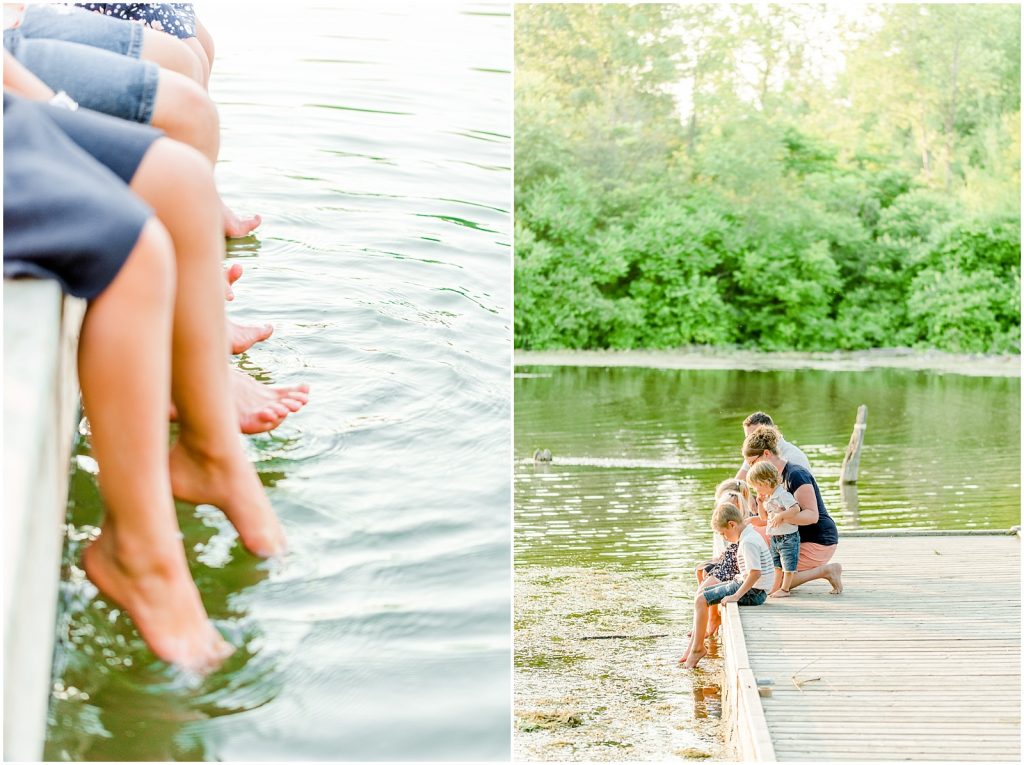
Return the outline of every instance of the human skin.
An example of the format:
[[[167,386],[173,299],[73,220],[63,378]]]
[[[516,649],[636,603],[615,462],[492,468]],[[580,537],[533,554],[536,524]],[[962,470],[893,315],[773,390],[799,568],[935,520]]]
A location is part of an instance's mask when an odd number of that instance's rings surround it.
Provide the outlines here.
[[[810,484],[804,484],[793,494],[798,504],[783,512],[775,514],[768,523],[773,527],[789,522],[798,526],[811,525],[818,522],[819,516],[816,497],[813,488]],[[838,563],[829,563],[808,570],[794,572],[789,589],[817,579],[826,579],[833,587],[832,594],[842,594],[841,572],[843,567]],[[751,466],[762,459],[774,465],[781,475],[787,462],[769,450],[764,450],[763,454],[747,456],[748,462]]]
[[[198,591],[190,575],[179,534],[168,469],[167,425],[162,404],[170,394],[171,342],[175,287],[174,257],[170,237],[157,220],[149,220],[128,259],[106,291],[90,302],[82,326],[79,345],[79,375],[84,404],[90,418],[92,451],[101,469],[99,482],[105,510],[100,537],[87,548],[82,558],[86,573],[99,589],[132,617],[143,638],[159,658],[199,672],[211,668],[233,651],[209,622]],[[135,349],[125,364],[124,348]]]

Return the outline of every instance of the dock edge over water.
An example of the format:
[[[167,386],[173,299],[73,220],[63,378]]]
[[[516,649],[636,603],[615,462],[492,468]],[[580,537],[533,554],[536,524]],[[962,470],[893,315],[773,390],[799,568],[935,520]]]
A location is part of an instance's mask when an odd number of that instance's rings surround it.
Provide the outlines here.
[[[1018,651],[1014,660],[1006,663],[1006,672],[996,671],[999,655],[990,653],[988,666],[974,666],[987,650],[976,636],[966,634],[978,621],[975,609],[929,610],[930,605],[942,603],[912,578],[890,579],[907,585],[901,594],[899,585],[887,588],[875,604],[865,603],[839,618],[848,622],[869,621],[872,615],[898,612],[903,619],[920,621],[918,628],[903,635],[906,642],[926,648],[909,669],[894,669],[908,660],[891,635],[869,635],[853,630],[849,642],[880,640],[884,646],[880,655],[890,657],[894,667],[882,666],[876,655],[871,664],[857,667],[858,656],[868,649],[850,646],[848,655],[826,650],[819,658],[808,652],[809,662],[784,654],[795,644],[812,645],[810,628],[783,624],[782,608],[820,603],[822,615],[834,609],[828,595],[782,601],[774,616],[759,609],[744,609],[729,603],[723,616],[722,635],[725,651],[722,712],[727,726],[727,745],[739,761],[775,762],[795,759],[790,752],[776,753],[777,742],[805,752],[805,758],[817,760],[962,759],[974,744],[963,736],[989,742],[975,754],[975,759],[1019,761],[1020,712],[1001,708],[1000,702],[1020,699],[1020,589],[1001,620],[1009,633],[990,635],[991,641],[1013,643]],[[962,561],[952,561],[956,541],[977,544],[1008,537],[1013,560],[1002,567],[1004,575],[1020,583],[1019,525],[1007,531],[916,533],[912,531],[845,532],[844,538],[899,540],[898,544],[918,543],[919,560],[929,560],[933,552],[937,566],[963,570]],[[817,681],[807,689],[827,693],[833,703],[841,693],[828,681],[829,663],[837,683],[848,682],[846,712],[866,711],[865,718],[825,716],[818,720],[815,713],[830,709],[811,693],[807,694],[808,710],[799,727],[809,735],[801,736],[782,706],[767,713],[758,691],[758,669],[763,676],[770,665],[779,678],[789,675],[790,663],[802,665],[792,675],[794,689],[765,677],[769,697],[776,691],[805,693],[801,685]],[[984,694],[994,708],[1006,713],[1004,722],[988,717],[981,729],[977,719],[959,720],[956,724],[945,720],[943,702],[955,708],[964,693]],[[778,640],[771,641],[772,632],[786,644],[779,651],[782,660],[769,662],[765,648],[752,659],[747,647],[746,631],[758,631],[775,650]],[[843,555],[844,577],[865,564],[878,564],[855,545]],[[912,687],[901,674],[947,678],[946,684]],[[898,741],[884,735],[891,715],[905,735]],[[900,694],[930,697],[931,703],[911,705],[900,700]],[[894,688],[877,687],[871,696],[869,685],[883,674]],[[980,580],[972,581],[969,576],[958,578],[953,584],[988,586]],[[1004,753],[995,742],[998,733],[998,741],[1011,742]],[[796,678],[805,667],[816,677]],[[887,707],[879,713],[877,702],[885,695]],[[863,728],[865,723],[875,725],[874,738]],[[972,687],[968,680],[973,671],[981,677]],[[948,677],[959,669],[968,670],[962,677]],[[865,744],[854,746],[848,742],[859,737]],[[957,740],[939,740],[953,731]],[[950,549],[933,549],[934,544],[946,543]],[[915,611],[911,606],[915,601],[924,606]],[[848,598],[834,601],[840,608]],[[993,674],[1002,681],[995,688]],[[741,613],[748,613],[745,626]]]
[[[4,760],[39,760],[42,756],[49,696],[64,520],[66,511],[70,454],[74,438],[79,399],[76,358],[79,332],[85,309],[83,300],[63,296],[56,281],[4,280],[4,642],[5,646],[4,719]]]

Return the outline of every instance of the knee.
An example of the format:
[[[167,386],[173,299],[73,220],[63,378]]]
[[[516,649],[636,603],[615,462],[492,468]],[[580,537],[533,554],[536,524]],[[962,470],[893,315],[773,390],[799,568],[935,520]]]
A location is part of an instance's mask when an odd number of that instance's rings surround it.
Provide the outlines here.
[[[160,77],[169,95],[166,114],[169,121],[174,124],[191,145],[207,153],[210,147],[215,147],[219,142],[219,116],[215,105],[203,88],[195,82],[176,74],[163,72]]]
[[[202,64],[194,53],[184,41],[162,32],[146,28],[144,33],[143,58],[153,60],[163,68],[180,74],[192,80],[201,86],[204,82],[204,74]]]

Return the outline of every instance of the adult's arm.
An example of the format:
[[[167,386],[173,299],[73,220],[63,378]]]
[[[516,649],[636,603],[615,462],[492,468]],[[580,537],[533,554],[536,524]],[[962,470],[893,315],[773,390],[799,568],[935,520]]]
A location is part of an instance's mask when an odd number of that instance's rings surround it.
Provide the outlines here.
[[[768,522],[774,527],[786,522],[799,526],[816,524],[819,519],[819,512],[817,506],[817,501],[812,484],[804,484],[798,488],[794,494],[797,504],[785,511],[777,514]]]
[[[47,101],[55,95],[53,90],[40,80],[17,60],[10,52],[4,49],[3,82],[4,88],[29,99]]]

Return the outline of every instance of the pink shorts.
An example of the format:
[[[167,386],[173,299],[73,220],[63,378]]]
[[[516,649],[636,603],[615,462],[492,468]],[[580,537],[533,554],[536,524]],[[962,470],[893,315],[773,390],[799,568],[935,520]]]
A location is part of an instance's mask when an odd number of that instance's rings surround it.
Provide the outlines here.
[[[829,546],[813,543],[801,542],[798,562],[797,571],[805,571],[828,563],[834,555],[838,545],[829,545]]]

